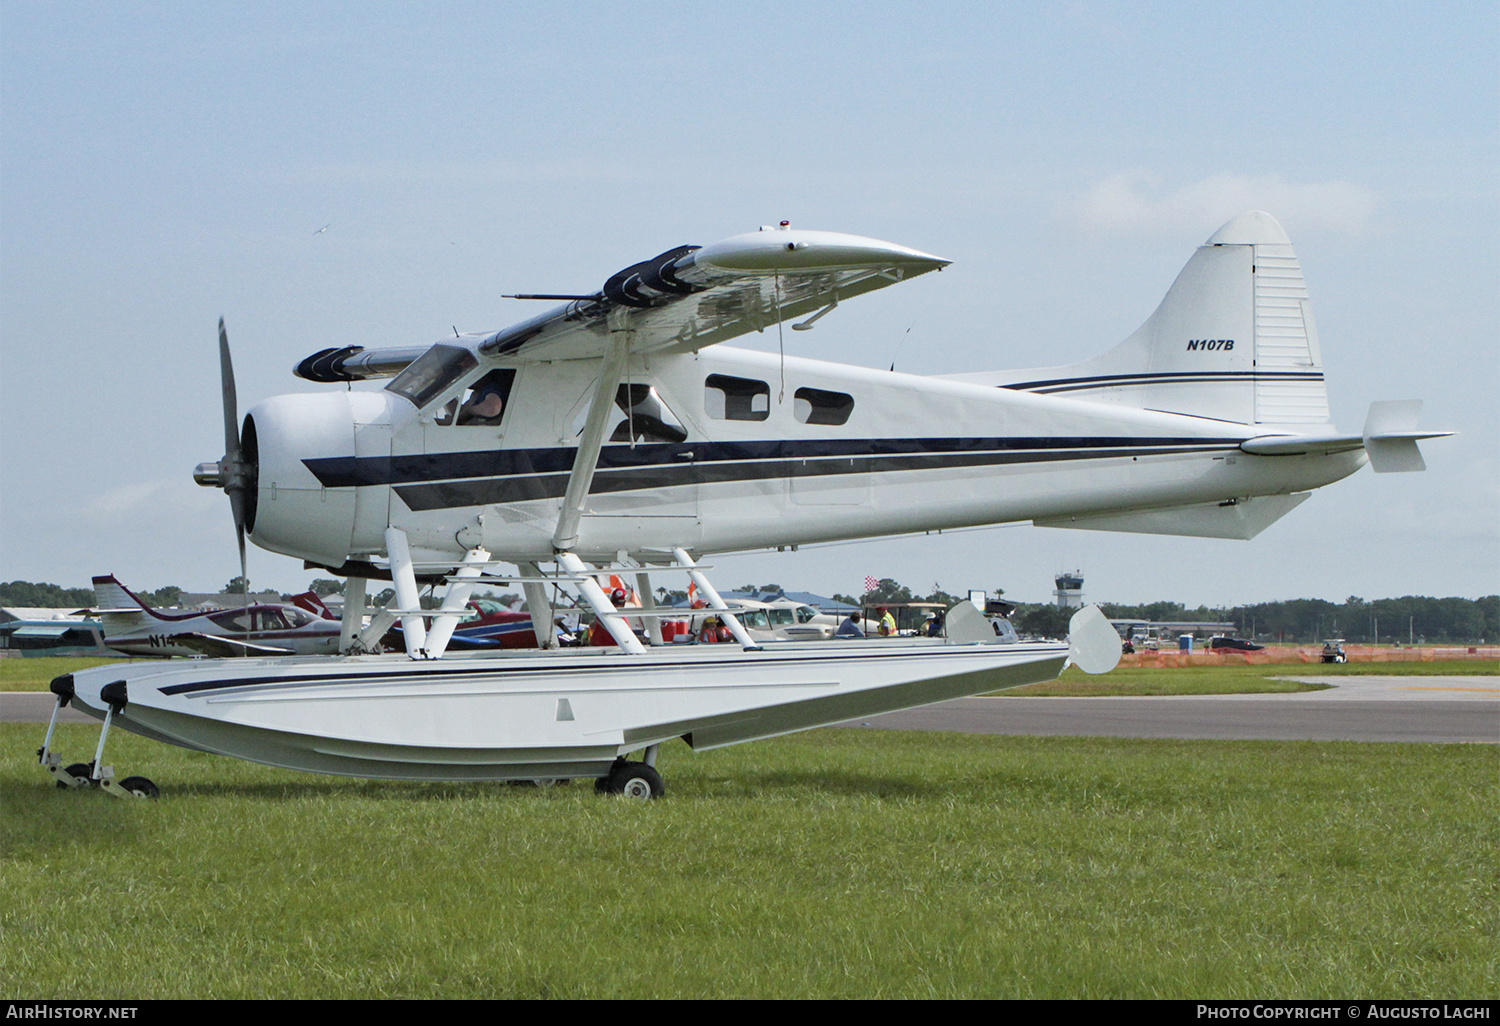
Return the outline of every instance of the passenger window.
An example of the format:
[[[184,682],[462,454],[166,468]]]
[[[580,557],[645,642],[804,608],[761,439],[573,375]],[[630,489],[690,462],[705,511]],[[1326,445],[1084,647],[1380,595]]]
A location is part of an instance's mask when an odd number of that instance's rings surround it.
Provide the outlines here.
[[[853,396],[843,393],[813,388],[798,388],[794,394],[794,416],[799,423],[825,425],[843,425],[849,420],[854,404]]]
[[[794,621],[792,610],[781,608],[777,608],[768,611],[773,626],[780,626],[791,625]]]
[[[620,385],[615,403],[626,415],[609,438],[613,442],[654,442],[677,443],[687,440],[687,432],[653,387],[645,384]]]
[[[221,613],[216,613],[208,617],[212,622],[231,631],[249,632],[253,629],[251,619],[252,615],[250,610],[234,610]]]
[[[764,421],[769,417],[769,385],[762,381],[715,374],[708,376],[705,383],[705,406],[707,415],[714,419],[725,420]]]

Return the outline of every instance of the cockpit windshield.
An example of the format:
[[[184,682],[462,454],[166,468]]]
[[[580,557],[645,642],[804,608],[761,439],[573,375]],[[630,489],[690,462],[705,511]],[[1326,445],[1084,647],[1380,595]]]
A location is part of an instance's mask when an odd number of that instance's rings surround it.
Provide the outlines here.
[[[477,357],[467,349],[456,346],[437,344],[408,366],[387,385],[386,389],[406,398],[421,409],[440,396],[478,365]]]

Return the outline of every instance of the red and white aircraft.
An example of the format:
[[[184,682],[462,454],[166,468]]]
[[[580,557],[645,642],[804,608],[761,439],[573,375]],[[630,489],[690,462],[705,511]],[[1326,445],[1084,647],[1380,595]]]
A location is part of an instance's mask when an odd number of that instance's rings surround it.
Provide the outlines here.
[[[223,657],[248,656],[328,655],[339,652],[340,620],[321,617],[297,605],[262,603],[207,612],[169,613],[153,608],[110,575],[92,578],[105,645],[132,657],[201,656]],[[319,608],[322,602],[312,595]]]

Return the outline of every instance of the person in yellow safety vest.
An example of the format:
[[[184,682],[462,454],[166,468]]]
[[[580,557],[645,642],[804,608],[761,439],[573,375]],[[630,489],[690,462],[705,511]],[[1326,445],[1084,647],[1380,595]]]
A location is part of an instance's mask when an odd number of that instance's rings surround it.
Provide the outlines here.
[[[888,637],[895,636],[897,632],[896,622],[888,607],[883,606],[878,608],[879,616],[879,634],[884,637]]]

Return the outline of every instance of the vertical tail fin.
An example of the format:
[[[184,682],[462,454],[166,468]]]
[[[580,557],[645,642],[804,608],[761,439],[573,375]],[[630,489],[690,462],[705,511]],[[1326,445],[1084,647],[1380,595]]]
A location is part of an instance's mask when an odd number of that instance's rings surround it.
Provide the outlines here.
[[[97,605],[101,618],[101,625],[106,635],[123,633],[150,626],[163,618],[154,613],[145,603],[127,589],[112,575],[93,577]]]
[[[1329,409],[1319,346],[1302,272],[1293,247],[1279,224],[1268,214],[1254,210],[1229,221],[1195,252],[1149,320],[1125,341],[1100,357],[1073,365],[997,375],[963,376],[1016,389],[1249,424],[1292,425],[1327,424]]]

